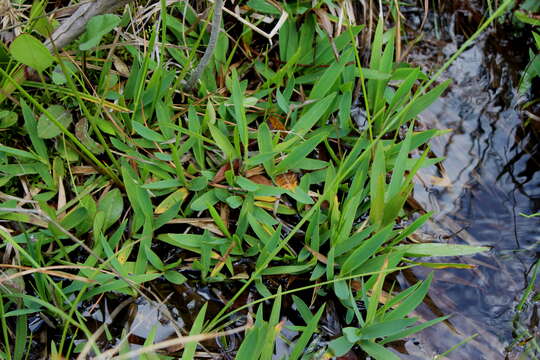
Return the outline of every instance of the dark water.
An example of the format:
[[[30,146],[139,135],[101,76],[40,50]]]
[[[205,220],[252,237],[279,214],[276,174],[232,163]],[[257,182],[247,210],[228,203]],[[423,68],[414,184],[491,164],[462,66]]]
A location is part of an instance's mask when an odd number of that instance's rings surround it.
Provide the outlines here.
[[[517,93],[519,73],[527,59],[527,45],[519,35],[499,26],[481,37],[475,46],[466,50],[442,77],[454,79],[450,90],[427,111],[421,115],[421,122],[426,128],[453,129],[451,133],[435,140],[431,147],[435,155],[446,157],[441,170],[431,169],[422,171],[413,197],[426,209],[434,211],[433,223],[424,230],[423,237],[445,242],[489,246],[493,248],[490,252],[470,258],[443,260],[461,261],[477,265],[474,270],[437,270],[430,295],[431,304],[422,308],[420,314],[428,320],[442,314],[454,314],[448,324],[442,324],[407,342],[406,347],[412,358],[427,359],[444,352],[468,337],[477,334],[475,339],[460,347],[447,356],[451,359],[498,359],[537,358],[540,354],[528,352],[540,338],[538,334],[538,299],[532,299],[540,287],[539,281],[520,315],[515,310],[531,277],[531,269],[538,259],[540,248],[540,218],[524,218],[520,213],[530,214],[540,211],[540,158],[538,137],[533,123],[525,126],[527,117],[521,109],[524,98]],[[459,33],[455,15],[443,16],[439,33],[426,28],[424,41],[409,55],[408,61],[419,64],[426,70],[433,69],[434,63],[441,63],[456,51],[463,38]],[[429,271],[418,269],[402,278],[405,285],[414,277],[424,278]],[[519,337],[519,327],[527,329],[531,337]],[[523,339],[523,343],[512,344]]]

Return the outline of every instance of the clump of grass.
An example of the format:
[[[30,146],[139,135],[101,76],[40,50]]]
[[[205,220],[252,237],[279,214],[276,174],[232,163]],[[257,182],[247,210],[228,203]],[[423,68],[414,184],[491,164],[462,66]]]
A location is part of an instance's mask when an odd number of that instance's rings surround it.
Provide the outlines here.
[[[428,214],[415,218],[404,209],[417,171],[442,159],[429,157],[429,141],[443,131],[415,131],[415,118],[441,95],[450,82],[433,86],[443,69],[431,76],[396,60],[396,28],[385,29],[384,18],[379,16],[372,43],[369,65],[362,64],[356,41],[364,26],[351,23],[335,4],[322,2],[312,9],[311,1],[283,2],[246,1],[246,13],[225,18],[211,60],[200,77],[196,94],[185,93],[182,85],[199,58],[199,49],[210,41],[208,20],[187,3],[152,3],[136,17],[126,8],[122,16],[106,15],[97,18],[69,53],[60,53],[50,59],[29,59],[2,44],[2,90],[10,96],[3,100],[0,121],[15,141],[0,145],[0,212],[4,259],[0,306],[4,358],[22,359],[31,348],[32,333],[28,327],[28,316],[39,317],[60,335],[45,345],[50,356],[83,357],[92,352],[98,358],[135,356],[162,357],[168,354],[190,360],[207,339],[238,333],[245,334],[236,354],[239,359],[271,358],[283,325],[283,298],[290,295],[305,325],[294,327],[299,333],[287,358],[302,359],[325,310],[324,305],[316,307],[300,294],[310,290],[314,299],[332,295],[344,310],[343,332],[322,346],[322,351],[339,357],[355,347],[378,359],[398,358],[386,345],[448,318],[442,317],[421,323],[411,315],[426,296],[432,277],[399,291],[393,278],[400,270],[418,265],[411,258],[467,255],[488,249],[481,247],[413,242],[408,238],[429,218]],[[152,289],[157,280],[176,285],[187,283],[217,286],[234,283],[235,293],[224,294],[222,308],[212,313],[203,305],[188,331],[178,330],[177,336],[164,342],[155,341],[156,329],[149,333],[141,350],[128,349],[129,328],[115,339],[105,321],[98,336],[93,334],[80,305],[121,298],[144,297],[162,304],[167,300]],[[268,287],[267,278],[293,275],[304,283],[287,289]],[[350,116],[358,87],[366,114],[366,124],[355,123]],[[16,77],[26,65],[42,66],[40,81],[22,81]],[[505,9],[506,1],[455,56]],[[30,22],[23,27],[26,34],[53,25]],[[259,297],[239,304],[243,293],[255,290]],[[272,34],[267,25],[279,30],[270,45],[260,34]],[[42,50],[37,34],[24,45]],[[240,315],[243,325],[230,329]]]

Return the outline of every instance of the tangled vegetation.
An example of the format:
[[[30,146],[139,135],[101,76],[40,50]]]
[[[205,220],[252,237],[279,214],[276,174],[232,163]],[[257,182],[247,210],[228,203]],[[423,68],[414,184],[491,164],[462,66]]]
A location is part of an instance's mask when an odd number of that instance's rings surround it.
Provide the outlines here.
[[[430,258],[467,255],[489,249],[456,244],[418,242],[411,236],[430,217],[407,209],[417,170],[441,162],[430,153],[429,141],[445,131],[417,129],[415,121],[451,84],[437,80],[446,67],[513,3],[505,0],[442,68],[429,74],[403,62],[397,1],[385,1],[382,7],[368,8],[370,15],[363,24],[352,1],[257,0],[226,2],[220,12],[221,1],[131,1],[114,12],[94,16],[85,24],[84,33],[61,49],[47,41],[65,17],[76,15],[77,4],[67,1],[0,1],[5,10],[0,57],[0,235],[3,239],[0,287],[1,357],[6,359],[51,358],[192,358],[210,356],[244,359],[271,359],[280,341],[287,343],[286,359],[316,359],[361,352],[379,360],[399,358],[388,346],[449,317],[421,320],[413,314],[428,292],[431,277],[402,290],[394,278],[401,270],[415,266],[468,268],[463,264],[431,262]],[[175,332],[163,339],[152,326],[138,347],[130,340],[137,325],[127,321],[129,310],[141,300],[154,305]],[[210,294],[187,314],[174,313],[174,290],[208,288]],[[329,298],[335,299],[341,315],[339,333],[323,333],[319,328]],[[242,340],[227,354],[209,348],[212,341],[227,343],[235,336]],[[296,322],[286,321],[292,312],[298,313]],[[295,337],[286,338],[283,331],[295,332]]]

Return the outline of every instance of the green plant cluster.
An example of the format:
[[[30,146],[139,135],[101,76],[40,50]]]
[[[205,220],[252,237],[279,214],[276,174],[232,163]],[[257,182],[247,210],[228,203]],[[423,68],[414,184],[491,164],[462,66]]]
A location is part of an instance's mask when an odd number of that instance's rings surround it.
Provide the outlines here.
[[[427,294],[432,276],[405,289],[397,289],[394,274],[411,266],[460,267],[464,264],[420,262],[419,258],[469,255],[487,248],[411,241],[409,237],[428,220],[430,213],[415,218],[404,210],[418,170],[442,160],[430,157],[429,140],[445,132],[437,130],[415,131],[415,118],[441,95],[450,82],[435,84],[437,77],[395,60],[396,28],[386,28],[380,16],[373,36],[368,64],[364,68],[357,40],[365,26],[345,25],[343,33],[331,35],[319,23],[317,11],[338,5],[330,1],[297,1],[283,2],[252,0],[245,2],[246,16],[258,14],[251,26],[226,18],[212,60],[202,75],[196,95],[183,92],[183,86],[209,37],[208,25],[187,2],[159,3],[160,13],[141,30],[139,44],[115,42],[115,32],[143,26],[126,11],[121,15],[101,15],[89,21],[85,34],[70,48],[72,55],[50,53],[40,39],[38,26],[54,28],[55,24],[32,20],[43,15],[46,1],[34,1],[33,16],[13,43],[0,45],[0,107],[0,208],[2,252],[10,255],[11,268],[4,267],[0,289],[1,357],[23,359],[32,348],[28,318],[39,313],[55,322],[60,335],[49,347],[52,354],[69,358],[86,351],[102,354],[79,304],[105,297],[145,297],[152,281],[237,284],[238,291],[226,299],[220,312],[209,314],[206,306],[201,309],[188,335],[209,334],[227,329],[235,317],[260,304],[237,352],[238,359],[271,359],[281,330],[282,298],[291,295],[304,323],[293,327],[300,335],[292,345],[288,359],[313,358],[318,354],[306,352],[326,308],[310,306],[299,294],[310,289],[318,295],[333,294],[345,309],[344,332],[321,349],[329,355],[342,356],[355,346],[376,359],[399,358],[385,346],[448,318],[442,317],[422,323],[412,315]],[[309,284],[285,290],[269,288],[264,279],[294,274]],[[266,28],[261,18],[277,21],[288,14],[271,44],[252,27]],[[365,109],[365,125],[351,118],[356,92],[359,88],[361,107]],[[151,332],[145,343],[147,358],[168,358],[153,346],[155,332]],[[243,293],[254,288],[260,296],[253,303],[233,306]],[[181,350],[183,360],[193,358],[199,339],[194,339]],[[120,356],[131,357],[125,329],[117,349]],[[249,271],[239,271],[236,265],[242,258],[250,261]],[[269,317],[265,317],[263,302],[274,301]],[[491,23],[508,5],[508,0],[484,25]],[[30,68],[38,73],[35,81],[25,78]],[[197,272],[197,278],[186,278],[185,269]],[[187,255],[171,258],[166,251]],[[114,340],[106,329],[104,337]]]

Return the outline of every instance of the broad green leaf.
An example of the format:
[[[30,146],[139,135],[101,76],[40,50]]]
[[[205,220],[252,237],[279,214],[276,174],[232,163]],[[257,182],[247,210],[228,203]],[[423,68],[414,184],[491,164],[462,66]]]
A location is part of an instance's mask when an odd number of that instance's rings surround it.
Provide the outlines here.
[[[279,287],[272,308],[269,320],[267,324],[267,329],[262,346],[260,360],[271,360],[273,357],[276,339],[279,334],[281,330],[281,326],[277,325],[279,324],[281,309],[281,295],[282,289]]]
[[[69,230],[75,228],[85,220],[85,219],[88,215],[88,211],[84,207],[80,206],[74,210],[70,212],[62,219],[60,223],[64,229]]]
[[[430,106],[434,102],[437,100],[450,84],[451,80],[449,79],[438,85],[430,91],[414,100],[407,106],[407,110],[403,116],[401,122],[407,122],[414,118]]]
[[[376,318],[377,312],[381,298],[383,289],[383,285],[386,277],[388,273],[383,271],[389,268],[388,267],[390,255],[386,255],[383,264],[381,268],[380,267],[381,272],[375,275],[373,275],[369,281],[369,285],[366,285],[366,288],[371,290],[371,292],[367,298],[367,309],[365,319],[365,324],[370,324],[374,323]]]
[[[243,198],[239,196],[231,196],[227,198],[226,201],[229,206],[234,209],[238,208],[242,205],[243,201]]]
[[[227,136],[217,127],[209,123],[208,126],[213,139],[221,150],[225,156],[225,160],[233,160],[239,157],[239,153],[231,143]]]
[[[171,270],[164,273],[164,278],[165,276],[166,280],[176,285],[180,285],[187,281],[187,278],[183,275],[177,271]]]
[[[323,132],[313,137],[297,146],[293,149],[290,154],[278,164],[276,165],[275,170],[276,173],[281,173],[299,166],[304,159],[309,153],[313,151],[316,146],[328,136],[327,132]]]
[[[5,110],[0,110],[0,129],[8,128],[16,124],[18,120],[18,116],[17,113],[11,111]]]
[[[402,187],[405,180],[405,170],[411,170],[407,168],[408,159],[408,155],[410,150],[410,146],[412,138],[412,129],[415,123],[411,123],[408,130],[404,140],[400,143],[398,156],[395,159],[390,183],[387,190],[385,197],[387,201],[395,196],[399,192]]]
[[[207,188],[208,186],[208,179],[202,175],[191,180],[186,186],[187,189],[191,191],[201,191]]]
[[[149,268],[147,263],[150,263],[153,267],[159,271],[164,271],[164,265],[160,257],[151,249],[153,237],[152,217],[145,219],[143,228],[143,232],[141,238],[135,266],[135,273],[141,274],[146,273]]]
[[[296,295],[292,295],[292,298],[297,311],[299,312],[302,318],[306,323],[310,322],[313,318],[313,315],[309,309],[308,305],[300,298]]]
[[[400,85],[397,90],[394,94],[391,101],[387,112],[388,116],[392,115],[394,111],[398,110],[409,99],[411,90],[412,90],[413,86],[419,77],[421,72],[418,68],[415,68],[404,80]]]
[[[388,42],[386,45],[380,61],[378,70],[384,73],[390,73],[392,69],[392,63],[394,52],[394,38],[393,34],[394,30],[393,28],[390,32],[390,37]],[[385,105],[384,92],[387,85],[387,80],[375,80],[376,85],[375,88],[375,94],[374,103],[369,105],[373,106],[372,107],[372,112],[374,115],[379,113]],[[380,131],[383,127],[380,125],[378,125]]]
[[[392,335],[397,333],[403,330],[417,321],[417,318],[406,318],[402,319],[390,320],[377,323],[359,329],[358,334],[358,339],[355,341],[362,340],[375,339],[384,337]]]
[[[350,298],[351,289],[350,291],[350,286],[346,281],[342,280],[333,283],[334,291],[336,295],[340,300],[345,301]]]
[[[254,192],[260,189],[260,185],[244,177],[240,176],[239,175],[236,179],[237,184],[243,189],[250,192]]]
[[[364,68],[362,68],[362,74],[364,78],[364,79],[381,80],[388,80],[392,77],[390,73],[385,73],[376,69]],[[357,76],[359,76],[359,72],[358,70]]]
[[[313,267],[314,265],[312,262],[311,264],[295,265],[289,265],[269,267],[262,271],[261,275],[270,275],[291,274],[297,274],[305,272]]]
[[[393,249],[397,251],[405,251],[407,256],[420,257],[427,257],[431,256],[435,257],[448,256],[459,256],[470,255],[490,250],[490,247],[474,246],[454,244],[432,243],[420,243],[422,244],[399,245]]]
[[[119,190],[115,188],[104,195],[99,202],[97,206],[97,211],[103,211],[105,215],[105,219],[102,231],[105,231],[117,221],[121,217],[123,210],[123,201],[122,196]]]
[[[27,337],[29,329],[28,328],[28,316],[26,314],[16,317],[16,323],[14,345],[14,360],[21,360],[25,358],[24,354],[27,354]],[[1,301],[5,301],[2,298]]]
[[[40,161],[39,157],[29,152],[22,150],[10,147],[0,144],[0,153],[11,155],[14,157],[19,158],[23,158]]]
[[[154,210],[155,214],[163,214],[172,207],[183,202],[187,197],[189,193],[186,188],[179,188],[179,189],[167,196]]]
[[[266,326],[256,325],[247,331],[245,336],[236,354],[235,359],[239,360],[252,359],[259,359],[262,349],[266,333],[271,330]],[[259,318],[257,316],[257,321]]]
[[[153,214],[152,203],[147,190],[141,187],[142,183],[141,181],[128,163],[123,160],[121,168],[122,176],[126,188],[126,192],[130,203],[134,211],[134,216],[132,224],[132,231],[137,231],[144,224],[146,219],[153,219]]]
[[[329,345],[329,348],[336,357],[339,357],[344,355],[353,347],[354,343],[349,342],[345,336],[342,336],[329,342],[328,347]]]
[[[376,28],[373,41],[371,47],[371,53],[369,69],[380,70],[380,66],[382,55],[383,42],[384,20],[380,15],[378,21]],[[367,88],[368,96],[368,104],[370,105],[370,109],[373,115],[375,109],[376,98],[377,92],[377,84],[382,80],[368,80]]]
[[[296,23],[289,17],[281,27],[279,31],[279,49],[280,57],[281,61],[285,62],[289,62],[300,49],[302,44],[298,44],[298,32],[296,27]]]
[[[426,280],[422,281],[420,285],[410,294],[392,311],[385,315],[384,320],[396,320],[404,317],[409,314],[416,309],[424,299],[429,289],[433,277],[433,273],[431,273]]]
[[[265,265],[268,258],[271,254],[274,249],[278,246],[282,230],[281,223],[267,241],[263,249],[261,250],[256,263],[255,268],[258,270]]]
[[[408,176],[401,189],[398,189],[398,193],[396,194],[385,203],[385,207],[383,219],[381,225],[384,226],[395,221],[404,207],[404,205],[413,189],[414,185]],[[412,170],[410,174],[414,173]]]
[[[392,225],[388,225],[373,236],[365,241],[348,256],[341,269],[341,275],[349,274],[353,273],[355,269],[359,267],[377,251],[384,242],[388,240],[392,232]]]
[[[132,124],[134,131],[144,138],[150,141],[161,142],[162,142],[166,140],[163,135],[160,134],[155,131],[148,128],[141,123],[137,122],[133,122]]]
[[[295,124],[291,130],[291,134],[286,139],[295,138],[301,138],[310,131],[313,126],[317,123],[326,112],[336,97],[337,93],[333,93],[318,101],[310,107],[308,111],[303,114],[300,118]]]
[[[257,142],[260,155],[265,153],[269,154],[273,153],[272,134],[266,122],[260,125],[257,134]],[[263,165],[265,169],[268,174],[273,175],[274,173],[274,161],[272,157],[264,161]]]
[[[314,59],[314,45],[316,21],[316,15],[313,13],[308,13],[303,17],[303,21],[301,22],[300,31],[299,43],[302,49],[302,56],[299,60],[299,63],[304,64],[312,64]],[[295,86],[291,85],[291,90]]]
[[[309,196],[309,194],[304,191],[299,187],[297,187],[292,191],[288,190],[284,192],[294,199],[298,202],[302,204],[312,204],[314,203],[313,199]]]
[[[531,14],[532,15],[528,15],[525,11],[518,10],[514,12],[514,14],[518,20],[524,23],[529,24],[535,26],[540,26],[540,19],[539,19]]]
[[[374,230],[374,226],[370,225],[365,229],[359,232],[357,232],[351,236],[347,235],[346,241],[339,242],[335,245],[336,249],[335,252],[335,256],[337,257],[353,249],[362,244],[365,240]]]
[[[392,335],[385,338],[380,344],[384,344],[403,339],[408,337],[413,334],[414,334],[439,323],[446,320],[452,316],[449,315],[441,317],[428,321],[424,322],[416,326],[410,327]]]
[[[213,205],[217,203],[219,200],[216,196],[215,191],[214,189],[203,194],[197,198],[192,202],[190,206],[192,210],[196,211],[200,211],[207,210],[209,206],[209,205]]]
[[[112,30],[119,24],[121,19],[117,15],[109,14],[94,16],[86,25],[86,31],[83,35],[81,39],[81,43],[79,45],[79,50],[85,51],[90,49],[98,45],[104,35],[108,33]]]
[[[276,15],[279,15],[280,13],[279,9],[274,6],[270,3],[265,0],[249,0],[246,4],[246,5],[255,10],[259,12],[264,13]]]
[[[347,59],[351,57],[343,53],[339,62],[335,63],[328,67],[319,79],[314,84],[309,96],[310,99],[320,99],[326,95],[333,87],[336,82],[340,77],[342,73],[345,68]],[[350,51],[347,51],[347,54],[350,54]]]
[[[228,240],[227,239],[209,236],[204,240],[203,235],[187,234],[162,234],[158,236],[158,239],[174,246],[190,250],[198,249],[203,241],[203,240],[214,247],[227,244]]]
[[[169,179],[167,180],[163,180],[145,184],[142,187],[146,189],[155,190],[160,190],[164,189],[177,188],[181,186],[182,184],[179,180],[173,179]]]
[[[368,354],[377,360],[400,360],[400,358],[395,354],[381,345],[374,342],[364,340],[359,342],[360,347]]]
[[[29,34],[22,34],[15,39],[10,46],[9,50],[14,59],[25,65],[29,66],[41,73],[47,68],[52,65],[54,58],[46,47],[36,38]]]
[[[62,131],[43,113],[38,120],[37,127],[37,133],[40,138],[45,139],[49,139],[59,135]],[[52,105],[46,110],[54,117],[66,128],[71,124],[73,118],[70,112],[60,105]]]

